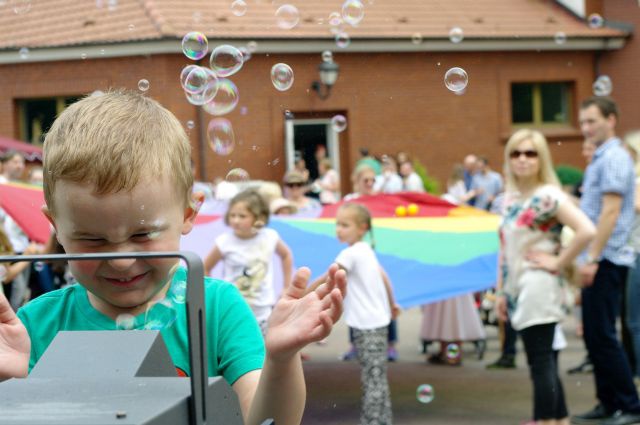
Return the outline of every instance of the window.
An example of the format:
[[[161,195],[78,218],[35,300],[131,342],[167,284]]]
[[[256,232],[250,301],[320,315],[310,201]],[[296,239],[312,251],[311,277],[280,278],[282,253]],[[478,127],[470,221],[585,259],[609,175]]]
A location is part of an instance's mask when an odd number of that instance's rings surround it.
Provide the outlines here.
[[[572,85],[566,82],[555,82],[553,83],[513,83],[511,86],[512,108],[512,123],[515,125],[533,125],[537,126],[570,124],[571,99]]]
[[[35,99],[28,99],[18,100],[18,107],[20,123],[20,139],[41,147],[44,140],[44,136],[49,129],[56,117],[68,106],[79,99],[79,97],[55,97],[57,98]]]

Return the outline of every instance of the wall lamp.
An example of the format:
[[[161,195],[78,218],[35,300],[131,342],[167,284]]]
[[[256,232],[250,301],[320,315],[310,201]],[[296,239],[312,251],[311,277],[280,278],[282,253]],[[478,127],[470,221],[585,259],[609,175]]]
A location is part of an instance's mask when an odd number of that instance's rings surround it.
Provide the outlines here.
[[[313,81],[310,88],[315,91],[320,99],[324,100],[328,98],[330,94],[332,86],[334,85],[338,77],[339,71],[339,66],[331,60],[327,62],[323,61],[318,67],[320,77],[320,81]]]

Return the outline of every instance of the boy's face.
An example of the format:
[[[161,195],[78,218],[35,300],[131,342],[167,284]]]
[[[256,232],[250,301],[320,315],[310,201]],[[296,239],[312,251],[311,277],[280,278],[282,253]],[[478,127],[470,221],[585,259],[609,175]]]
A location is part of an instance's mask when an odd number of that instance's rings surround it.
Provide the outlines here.
[[[68,253],[175,251],[179,250],[180,237],[192,229],[197,212],[190,208],[184,208],[182,199],[168,179],[146,180],[140,182],[132,191],[98,195],[93,192],[94,186],[61,180],[56,185],[54,196],[55,214],[45,211],[56,230],[58,240]],[[105,261],[70,261],[71,271],[79,282],[88,289],[90,302],[96,309],[113,318],[124,313],[136,315],[145,311],[154,302],[163,298],[168,287],[171,271],[177,259],[121,259]]]

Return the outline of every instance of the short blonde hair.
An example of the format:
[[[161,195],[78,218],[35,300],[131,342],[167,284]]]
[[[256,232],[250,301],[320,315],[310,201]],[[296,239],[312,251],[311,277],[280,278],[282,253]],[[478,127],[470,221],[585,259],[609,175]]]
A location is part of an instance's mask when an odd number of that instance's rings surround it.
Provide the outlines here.
[[[187,135],[176,117],[156,101],[132,91],[117,90],[103,94],[86,97],[68,107],[55,121],[46,136],[44,144],[44,194],[48,208],[53,212],[56,183],[61,180],[94,185],[95,194],[103,194],[130,191],[138,185],[141,179],[151,177],[167,177],[175,185],[178,195],[183,197],[185,207],[190,205],[193,182],[190,157],[191,149]]]
[[[375,171],[373,167],[366,163],[362,163],[358,165],[357,165],[353,172],[351,177],[353,185],[354,184],[356,184],[359,179],[364,172],[372,172],[375,176]]]
[[[547,141],[543,134],[538,131],[527,129],[522,129],[515,132],[510,138],[505,146],[504,157],[504,171],[506,182],[506,191],[517,191],[517,185],[516,179],[511,169],[510,162],[511,161],[510,154],[520,143],[530,140],[538,154],[539,165],[538,180],[539,184],[551,184],[560,187],[560,183],[554,169]]]

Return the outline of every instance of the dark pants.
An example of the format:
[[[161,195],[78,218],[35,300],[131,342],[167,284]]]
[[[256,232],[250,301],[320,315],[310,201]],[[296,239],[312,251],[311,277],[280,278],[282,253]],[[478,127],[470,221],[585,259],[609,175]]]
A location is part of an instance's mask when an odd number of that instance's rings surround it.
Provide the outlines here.
[[[627,412],[640,413],[640,403],[627,357],[621,347],[616,334],[616,319],[620,312],[622,297],[622,292],[628,271],[628,267],[616,265],[607,260],[601,260],[592,286],[582,289],[582,306],[585,344],[594,367],[594,375],[596,387],[596,396],[605,409],[609,412],[620,410]]]
[[[515,356],[516,354],[517,331],[514,330],[509,319],[504,324],[504,339],[502,349],[502,356]]]
[[[520,331],[525,349],[530,370],[530,375],[534,389],[534,400],[533,419],[537,421],[554,419],[559,420],[568,416],[566,404],[562,385],[557,373],[557,356],[552,347],[556,323],[530,326]]]

